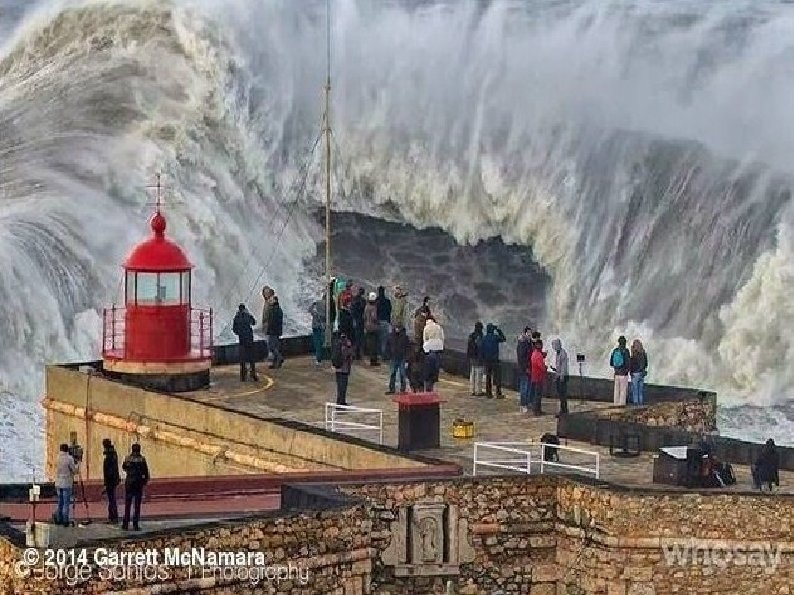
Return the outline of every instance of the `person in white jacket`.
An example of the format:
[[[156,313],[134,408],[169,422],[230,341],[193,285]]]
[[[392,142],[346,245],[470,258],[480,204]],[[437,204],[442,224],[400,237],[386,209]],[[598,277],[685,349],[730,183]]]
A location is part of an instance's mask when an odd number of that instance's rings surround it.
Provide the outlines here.
[[[434,316],[430,315],[427,319],[423,332],[423,349],[426,354],[425,361],[425,392],[432,392],[434,385],[438,380],[440,371],[441,355],[444,349],[444,334],[443,329]]]
[[[69,508],[71,503],[74,481],[74,477],[77,472],[77,466],[73,458],[69,453],[69,446],[65,443],[60,445],[60,452],[56,463],[55,486],[58,498],[56,518],[56,522],[65,526],[69,526]]]

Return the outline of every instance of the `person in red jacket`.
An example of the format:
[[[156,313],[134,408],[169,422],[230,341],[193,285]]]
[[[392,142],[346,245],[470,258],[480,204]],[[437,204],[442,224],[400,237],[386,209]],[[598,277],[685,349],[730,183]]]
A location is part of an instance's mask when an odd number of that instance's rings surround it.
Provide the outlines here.
[[[532,403],[533,413],[537,416],[542,415],[541,403],[542,395],[542,389],[545,382],[547,370],[545,359],[545,355],[542,349],[542,341],[536,341],[533,346],[533,349],[530,356],[530,369],[531,373],[530,390],[530,402]]]

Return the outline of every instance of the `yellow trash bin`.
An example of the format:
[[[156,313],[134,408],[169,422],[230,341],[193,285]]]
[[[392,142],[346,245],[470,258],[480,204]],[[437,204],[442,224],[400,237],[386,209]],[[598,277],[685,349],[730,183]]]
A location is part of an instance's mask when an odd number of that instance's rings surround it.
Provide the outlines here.
[[[472,438],[474,435],[474,422],[465,420],[460,418],[453,421],[452,434],[454,438]]]

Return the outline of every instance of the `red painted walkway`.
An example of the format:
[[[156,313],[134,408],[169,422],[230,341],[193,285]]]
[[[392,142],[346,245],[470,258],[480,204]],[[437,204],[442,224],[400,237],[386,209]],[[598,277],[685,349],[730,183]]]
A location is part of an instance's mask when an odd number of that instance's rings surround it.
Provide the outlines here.
[[[279,509],[281,500],[279,492],[272,492],[214,495],[197,494],[191,497],[144,497],[142,512],[145,517],[150,519],[177,518],[223,518]],[[105,501],[88,501],[88,513],[82,500],[78,499],[74,511],[75,520],[79,522],[88,518],[96,521],[107,519],[107,507]],[[22,522],[32,518],[32,506],[27,503],[0,503],[0,517],[9,517],[14,522]],[[51,500],[36,504],[36,519],[43,520],[51,518],[56,508],[56,503]],[[120,512],[123,512],[123,489],[119,488],[117,496]]]
[[[220,518],[274,510],[279,510],[281,502],[281,486],[285,484],[317,483],[328,484],[396,479],[441,477],[458,476],[461,468],[452,464],[407,469],[393,469],[346,471],[321,471],[274,474],[258,474],[165,478],[153,480],[146,488],[143,505],[143,512],[147,518],[186,518]],[[82,520],[88,517],[98,520],[106,518],[107,510],[105,498],[101,495],[102,485],[97,481],[91,481],[84,484],[88,510],[87,516],[79,484],[75,490],[77,505],[75,511],[76,520]],[[5,517],[14,522],[24,522],[32,517],[31,505],[26,500],[0,501],[0,518]],[[36,504],[36,519],[41,520],[50,518],[56,507],[56,502],[50,498]],[[123,508],[124,488],[120,485],[116,492],[119,508]]]

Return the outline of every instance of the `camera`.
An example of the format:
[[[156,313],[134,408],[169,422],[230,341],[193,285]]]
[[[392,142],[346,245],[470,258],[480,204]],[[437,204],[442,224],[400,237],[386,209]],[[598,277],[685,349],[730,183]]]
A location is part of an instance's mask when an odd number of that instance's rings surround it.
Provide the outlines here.
[[[76,432],[72,432],[70,435],[69,455],[72,457],[76,464],[80,464],[82,462],[84,453],[83,448],[78,444],[77,439]]]
[[[69,452],[70,456],[74,459],[75,463],[78,464],[82,462],[83,456],[83,448],[78,444],[74,444],[69,446]]]
[[[583,354],[577,353],[576,356],[576,360],[578,363],[582,363],[585,362],[585,355]]]

